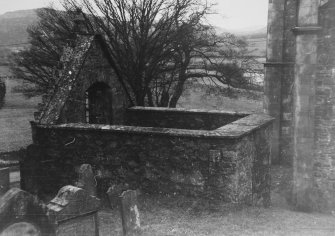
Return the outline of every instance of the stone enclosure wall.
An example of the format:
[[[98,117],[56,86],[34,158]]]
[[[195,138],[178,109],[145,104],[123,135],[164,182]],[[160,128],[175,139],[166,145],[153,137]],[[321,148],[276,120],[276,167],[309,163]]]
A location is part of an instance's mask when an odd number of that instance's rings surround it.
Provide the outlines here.
[[[73,183],[76,179],[76,168],[85,162],[92,165],[97,176],[98,186],[102,193],[106,192],[109,186],[122,183],[127,185],[131,188],[139,188],[146,192],[192,195],[202,197],[214,197],[227,202],[255,204],[261,202],[269,203],[270,195],[270,179],[269,175],[270,161],[270,138],[272,118],[265,115],[252,115],[218,112],[192,111],[160,109],[149,109],[133,108],[128,111],[128,123],[136,123],[144,126],[128,126],[85,124],[79,124],[43,125],[32,123],[34,146],[30,147],[34,149],[22,163],[23,185],[25,189],[36,192],[40,195],[51,193],[60,186]],[[175,120],[176,127],[182,127],[189,122],[188,128],[198,127],[198,130],[169,128],[160,128],[161,124],[174,124],[171,117],[175,117],[178,113],[178,120]],[[214,130],[205,130],[212,127],[207,123],[212,116],[216,116],[224,125]],[[151,124],[146,121],[148,117],[156,117]],[[236,120],[226,125],[230,120]],[[162,119],[167,116],[167,120]],[[155,125],[159,127],[149,127]]]
[[[222,112],[216,111],[206,111],[195,109],[181,109],[183,108],[170,109],[154,107],[134,107],[127,110],[126,120],[125,125],[138,126],[150,127],[173,128],[180,129],[203,130],[213,130],[223,126],[246,116],[250,114],[247,113],[239,112],[230,112],[226,111]]]

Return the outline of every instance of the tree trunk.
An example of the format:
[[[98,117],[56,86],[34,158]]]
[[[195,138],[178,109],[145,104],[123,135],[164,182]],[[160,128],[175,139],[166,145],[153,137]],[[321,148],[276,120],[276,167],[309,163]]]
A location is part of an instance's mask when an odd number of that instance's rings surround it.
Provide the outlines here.
[[[184,85],[187,79],[187,75],[186,74],[187,68],[190,62],[190,53],[186,53],[185,56],[185,61],[182,66],[179,76],[178,82],[174,92],[170,101],[169,107],[175,108],[178,101],[184,89]]]
[[[186,81],[186,78],[184,78],[179,80],[175,90],[169,104],[169,107],[174,108],[175,108],[178,101],[180,97],[181,96],[184,89],[184,85]]]
[[[170,97],[168,92],[164,90],[162,93],[159,105],[157,106],[164,107],[168,107],[169,105],[169,99]]]
[[[154,107],[153,97],[152,92],[150,89],[148,89],[147,94],[148,101],[148,105],[151,107]]]

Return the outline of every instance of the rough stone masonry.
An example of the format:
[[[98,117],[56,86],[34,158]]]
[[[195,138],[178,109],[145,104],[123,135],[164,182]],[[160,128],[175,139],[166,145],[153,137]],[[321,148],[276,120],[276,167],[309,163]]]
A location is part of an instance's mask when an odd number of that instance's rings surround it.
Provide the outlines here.
[[[253,114],[224,111],[215,111],[136,107],[130,108],[127,86],[116,78],[104,37],[97,35],[78,35],[75,46],[65,51],[70,54],[62,61],[63,65],[59,80],[59,87],[45,98],[40,110],[36,115],[36,122],[32,122],[33,145],[28,148],[27,155],[21,162],[21,187],[40,196],[54,194],[55,190],[65,185],[72,185],[79,181],[76,172],[84,162],[93,166],[93,173],[97,180],[98,195],[103,194],[111,187],[119,184],[148,192],[191,195],[199,197],[209,197],[232,203],[257,204],[263,202],[265,206],[270,204],[270,140],[273,118],[264,114]]]
[[[303,0],[269,0],[268,38],[267,47],[267,62],[265,66],[265,92],[264,107],[267,112],[275,118],[272,159],[274,162],[290,164],[293,166],[293,203],[299,210],[314,210],[328,212],[335,210],[335,130],[334,124],[335,94],[335,33],[334,29],[335,23],[335,1]]]

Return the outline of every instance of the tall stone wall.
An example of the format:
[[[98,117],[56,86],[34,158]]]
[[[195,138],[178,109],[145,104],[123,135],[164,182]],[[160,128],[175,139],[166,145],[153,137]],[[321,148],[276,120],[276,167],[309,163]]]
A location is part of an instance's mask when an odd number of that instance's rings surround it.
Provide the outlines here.
[[[294,118],[293,111],[293,104],[294,74],[295,55],[296,49],[295,36],[292,30],[296,25],[297,15],[296,17],[297,7],[297,0],[286,0],[285,7],[284,30],[283,36],[284,40],[283,45],[283,60],[285,66],[282,67],[282,71],[281,100],[281,126],[280,130],[281,134],[280,143],[280,156],[279,163],[284,164],[292,165],[293,161],[293,122]]]
[[[265,87],[264,110],[270,115],[276,118],[274,126],[272,145],[273,150],[272,155],[272,163],[291,164],[293,161],[292,154],[293,132],[292,134],[293,127],[292,123],[293,119],[293,95],[294,71],[295,49],[295,37],[291,29],[296,26],[296,22],[297,0],[278,0],[269,2],[268,28],[267,47],[267,61],[265,64]]]
[[[319,17],[319,25],[323,28],[318,38],[318,56],[317,73],[315,86],[316,92],[315,105],[315,153],[313,170],[314,172],[314,185],[315,193],[318,198],[314,204],[320,209],[327,211],[335,209],[335,125],[335,53],[335,3],[333,1],[328,4],[320,8]]]
[[[335,148],[334,108],[335,102],[335,35],[334,31],[335,23],[335,1],[302,0],[298,1],[283,0],[281,1],[270,1],[269,7],[268,56],[266,66],[266,76],[265,107],[269,114],[273,114],[277,119],[274,143],[278,162],[291,163],[293,167],[293,190],[292,200],[297,209],[307,211],[312,210],[328,212],[335,210]]]
[[[313,180],[313,173],[315,157],[315,86],[317,58],[317,41],[320,28],[318,26],[318,15],[319,1],[301,0],[298,7],[298,17],[297,26],[294,30],[296,35],[296,54],[294,94],[294,143],[293,151],[294,155],[293,174],[294,179],[293,184],[293,199],[297,208],[303,210],[315,210],[320,208],[315,205],[322,199],[314,195]]]

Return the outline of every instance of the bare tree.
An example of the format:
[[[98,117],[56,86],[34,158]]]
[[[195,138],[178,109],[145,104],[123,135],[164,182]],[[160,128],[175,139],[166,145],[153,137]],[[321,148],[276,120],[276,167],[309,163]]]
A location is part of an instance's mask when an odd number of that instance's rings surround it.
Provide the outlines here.
[[[243,80],[243,60],[249,61],[246,55],[245,46],[242,41],[229,34],[218,37],[213,27],[205,23],[205,17],[210,11],[211,5],[204,0],[90,0],[83,0],[79,3],[73,0],[64,0],[65,13],[49,9],[45,9],[39,12],[40,22],[29,29],[32,46],[26,51],[21,52],[14,57],[13,71],[17,77],[33,82],[45,91],[56,86],[57,71],[61,66],[59,62],[63,48],[75,39],[73,28],[74,12],[80,10],[86,21],[86,27],[89,32],[103,34],[107,40],[113,68],[119,80],[126,84],[131,102],[135,105],[146,106],[164,106],[175,107],[184,89],[186,81],[197,81],[201,79],[209,79],[234,86],[238,78]]]
[[[74,12],[62,12],[47,8],[38,10],[37,14],[40,19],[37,24],[32,26],[27,29],[30,39],[30,47],[27,49],[19,52],[12,55],[11,61],[13,62],[11,65],[11,69],[15,77],[32,83],[36,85],[40,92],[45,92],[51,89],[54,89],[56,85],[57,72],[60,66],[60,60],[64,47],[74,40],[75,36],[72,31],[73,25],[73,21],[71,20],[74,16]]]

